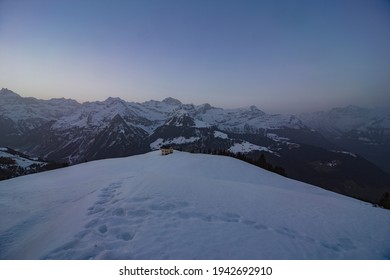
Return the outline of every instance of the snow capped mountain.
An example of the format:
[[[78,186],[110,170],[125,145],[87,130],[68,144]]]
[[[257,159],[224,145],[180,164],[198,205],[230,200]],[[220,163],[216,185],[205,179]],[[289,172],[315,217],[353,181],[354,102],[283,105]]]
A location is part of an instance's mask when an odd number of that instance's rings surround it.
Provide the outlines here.
[[[0,91],[0,95],[2,99],[2,100],[6,100],[10,101],[21,98],[21,96],[10,90],[6,88],[2,88]]]
[[[372,109],[362,108],[355,106],[350,106],[342,108],[335,108],[324,112],[308,113],[302,114],[298,117],[304,121],[304,123],[322,132],[329,134],[334,134],[335,136],[339,136],[350,131],[355,130],[362,131],[362,132],[371,130],[374,127],[386,130],[390,130],[390,108],[374,108]]]
[[[166,98],[162,101],[162,103],[174,106],[179,106],[183,105],[180,101],[174,98],[170,97]]]
[[[167,98],[162,101],[153,100],[141,103],[130,102],[110,97],[105,100],[80,104],[75,101],[62,99],[40,100],[33,98],[24,98],[4,88],[0,95],[0,145],[12,147],[28,154],[50,160],[74,164],[92,160],[133,155],[149,152],[167,144],[184,151],[208,153],[216,152],[242,154],[256,162],[263,153],[267,158],[267,163],[276,166],[281,166],[289,177],[320,186],[333,191],[375,203],[379,201],[383,193],[390,190],[390,176],[359,156],[360,153],[333,142],[326,138],[293,115],[270,115],[253,106],[235,109],[224,109],[205,104],[200,105],[184,104],[173,98]],[[349,126],[359,121],[352,121],[355,116],[360,116],[362,109],[349,108],[350,114]],[[378,118],[358,128],[373,132],[366,126],[377,127],[383,123]],[[344,121],[344,110],[338,109],[333,114]],[[386,130],[381,137],[386,137]],[[351,157],[351,152],[358,155]],[[333,119],[330,123],[336,123]]]
[[[61,117],[71,113],[80,106],[76,101],[68,99],[61,99],[41,100],[33,98],[23,98],[17,94],[7,89],[0,89],[0,122],[13,122],[15,132],[19,134],[38,127],[50,121],[56,120]]]
[[[127,123],[143,129],[151,134],[159,125],[173,121],[184,116],[191,126],[195,126],[199,123],[208,126],[216,126],[222,129],[238,132],[246,132],[261,129],[273,129],[286,127],[293,128],[300,128],[304,127],[296,117],[288,115],[268,115],[254,106],[247,108],[225,110],[220,108],[215,108],[208,104],[196,106],[189,104],[184,104],[173,98],[167,98],[162,101],[150,101],[142,103],[127,102],[118,98],[109,98],[102,102],[88,102],[80,104],[73,100],[60,99],[40,100],[33,98],[23,98],[9,90],[3,88],[0,92],[0,115],[9,118],[15,122],[35,118],[40,118],[46,121],[55,120],[51,128],[55,130],[62,130],[71,128],[102,127],[106,126],[116,115],[120,115]]]
[[[159,136],[164,127],[170,127],[171,138],[180,137],[203,139],[200,135],[201,133],[212,134],[209,130],[215,127],[224,131],[238,133],[258,133],[268,129],[280,129],[284,128],[303,129],[303,124],[293,116],[273,115],[268,115],[254,106],[232,110],[226,110],[206,104],[195,106],[191,104],[182,104],[179,100],[172,98],[167,98],[162,101],[150,101],[142,103],[127,102],[118,98],[109,98],[104,101],[90,102],[79,104],[75,101],[62,99],[42,100],[31,98],[23,98],[9,90],[3,89],[0,96],[0,123],[4,136],[0,144],[5,145],[11,145],[41,156],[74,163],[90,159],[102,158],[97,156],[98,152],[90,149],[116,146],[120,150],[127,150],[128,146],[124,147],[118,132],[127,131],[126,136],[129,143],[135,142],[139,144],[131,151],[125,152],[122,156],[138,153],[134,150],[146,151]],[[106,134],[105,139],[110,142],[96,144],[96,136]],[[117,123],[119,119],[123,120],[121,129],[111,127]],[[149,137],[149,143],[140,143]],[[171,127],[183,127],[174,131]],[[28,141],[23,141],[27,138],[24,133],[28,134]],[[16,139],[15,135],[23,136]],[[128,137],[135,137],[134,141]]]
[[[196,115],[197,119],[209,124],[214,125],[223,130],[235,133],[256,133],[260,130],[269,129],[277,129],[286,128],[299,129],[304,128],[304,125],[295,117],[291,115],[269,115],[256,108],[255,106],[250,106],[252,107],[232,110],[226,110],[219,108],[211,108],[201,114]]]
[[[377,108],[369,109],[353,106],[349,106],[344,108],[336,108],[329,111],[305,114],[299,115],[305,124],[315,129],[323,135],[330,141],[352,152],[359,154],[381,166],[385,170],[390,172],[390,162],[389,158],[390,150],[390,108]]]
[[[175,151],[172,155],[161,156],[159,150],[147,154],[125,158],[96,161],[54,171],[21,177],[12,180],[0,182],[0,259],[388,259],[390,250],[389,228],[389,211],[306,184],[279,176],[243,162],[227,157],[185,153]]]
[[[57,130],[63,130],[75,127],[80,128],[98,128],[107,127],[112,119],[118,115],[124,118],[129,123],[133,125],[150,125],[149,121],[142,117],[137,115],[137,113],[130,107],[128,103],[118,98],[109,98],[102,102],[87,102],[81,105],[80,108],[68,116],[64,116],[56,121],[52,126],[52,129]]]

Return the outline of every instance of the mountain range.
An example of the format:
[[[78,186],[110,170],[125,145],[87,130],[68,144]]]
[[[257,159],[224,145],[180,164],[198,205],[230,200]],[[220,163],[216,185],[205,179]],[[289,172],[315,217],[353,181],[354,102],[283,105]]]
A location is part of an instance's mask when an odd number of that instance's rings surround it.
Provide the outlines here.
[[[158,149],[163,145],[168,144],[185,151],[208,153],[223,151],[235,154],[242,154],[249,158],[257,159],[263,154],[269,163],[283,167],[288,177],[320,186],[333,191],[375,203],[379,201],[384,193],[390,191],[390,176],[387,172],[389,161],[387,156],[389,151],[390,109],[366,109],[355,107],[340,108],[325,112],[298,115],[268,114],[253,106],[235,109],[226,109],[214,107],[209,104],[196,105],[183,103],[173,98],[167,98],[161,101],[153,100],[141,103],[130,102],[111,97],[103,101],[79,103],[75,100],[63,99],[42,100],[33,98],[25,98],[7,89],[1,89],[0,94],[0,146],[7,147],[48,160],[73,164],[100,159],[126,156],[144,153]]]
[[[376,108],[370,109],[352,106],[341,108],[335,108],[328,111],[299,115],[299,117],[306,125],[315,129],[330,141],[343,148],[358,153],[379,166],[385,171],[390,172],[390,162],[389,158],[390,152],[390,108]]]

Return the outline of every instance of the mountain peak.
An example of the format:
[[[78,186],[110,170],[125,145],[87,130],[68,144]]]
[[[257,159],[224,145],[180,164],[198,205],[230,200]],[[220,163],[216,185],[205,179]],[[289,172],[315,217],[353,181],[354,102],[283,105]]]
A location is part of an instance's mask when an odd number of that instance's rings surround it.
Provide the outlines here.
[[[183,104],[177,99],[170,97],[166,98],[162,101],[162,102],[166,104],[177,106],[179,106]]]
[[[248,108],[253,112],[257,112],[262,114],[266,114],[257,107],[253,105]]]
[[[0,95],[1,97],[5,97],[20,98],[20,95],[19,95],[12,91],[6,88],[2,88],[0,91]]]
[[[105,101],[105,102],[112,103],[119,103],[117,102],[121,103],[125,101],[118,97],[108,97]]]

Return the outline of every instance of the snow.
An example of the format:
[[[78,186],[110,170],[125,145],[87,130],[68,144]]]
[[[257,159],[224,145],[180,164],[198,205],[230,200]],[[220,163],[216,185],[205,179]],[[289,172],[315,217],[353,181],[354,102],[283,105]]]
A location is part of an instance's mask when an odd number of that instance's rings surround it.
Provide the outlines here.
[[[229,139],[228,135],[219,131],[214,131],[214,137],[216,138]]]
[[[45,165],[46,163],[36,160],[32,159],[32,160],[22,157],[18,155],[13,155],[5,151],[9,150],[6,148],[0,148],[0,157],[11,158],[9,159],[15,160],[15,164],[20,167],[25,169],[30,167],[30,166],[34,164]]]
[[[184,153],[176,151],[166,158],[156,151],[144,155],[91,162],[57,170],[17,178],[0,182],[0,259],[385,259],[390,257],[390,217],[389,211],[306,184],[285,178],[248,164],[228,157]]]
[[[335,167],[339,164],[338,161],[334,160],[330,162],[328,162],[325,164],[329,167]]]
[[[150,148],[153,150],[160,149],[160,147],[164,145],[177,144],[181,144],[192,143],[197,141],[201,138],[199,137],[194,137],[186,138],[182,136],[171,139],[169,139],[165,140],[161,138],[159,138],[150,144]]]
[[[200,128],[206,128],[211,127],[211,125],[206,123],[206,122],[203,121],[198,119],[194,119],[195,125],[195,127]]]
[[[280,143],[286,145],[291,149],[292,148],[299,148],[300,146],[300,145],[296,143],[290,142],[290,139],[286,137],[282,137],[277,135],[278,134],[272,133],[266,133],[266,137],[278,143]]]
[[[237,133],[255,133],[260,129],[277,129],[286,127],[291,128],[302,128],[303,126],[297,118],[291,115],[269,115],[257,109],[253,110],[252,108],[227,109],[217,108],[213,108],[199,114],[198,118],[211,125],[215,125],[220,129],[226,131],[231,131]]]
[[[159,138],[150,144],[150,148],[153,150],[157,150],[158,149],[162,146],[164,145],[164,139],[160,138]]]
[[[357,130],[355,131],[367,132],[374,128],[381,128],[386,130],[390,128],[390,107],[378,108],[362,108],[354,106],[349,106],[342,108],[336,108],[323,112],[307,113],[299,115],[300,118],[304,123],[320,132],[323,131],[337,135],[350,131]]]
[[[370,142],[371,140],[365,137],[358,137],[358,140],[366,142]]]
[[[108,98],[104,101],[86,102],[81,104],[73,100],[61,99],[41,100],[33,98],[23,98],[7,90],[2,90],[0,101],[0,115],[14,122],[17,133],[21,134],[27,131],[51,123],[50,133],[61,135],[73,134],[68,139],[64,140],[64,146],[70,145],[70,140],[81,133],[89,135],[84,141],[88,141],[112,125],[112,120],[119,115],[128,126],[140,128],[140,135],[152,135],[160,126],[169,124],[178,126],[189,125],[199,128],[210,128],[215,126],[219,130],[237,133],[261,133],[263,129],[292,128],[302,128],[303,126],[297,118],[291,115],[270,115],[265,113],[253,106],[235,109],[229,109],[215,108],[208,104],[199,105],[183,104],[174,98],[168,98],[162,101],[149,101],[141,103],[128,102],[118,98]]]
[[[337,153],[345,154],[353,157],[355,158],[358,156],[355,154],[347,151],[343,151],[331,150],[332,152]]]
[[[291,139],[284,137],[278,136],[277,134],[273,133],[267,133],[266,136],[274,141],[278,142],[289,143],[290,143],[289,140]]]
[[[269,149],[265,147],[256,145],[246,141],[244,141],[240,143],[236,143],[228,149],[230,152],[235,153],[248,153],[256,150],[259,151],[265,151],[271,153],[275,153]]]
[[[41,100],[33,98],[24,98],[11,91],[2,89],[0,92],[0,115],[10,119],[17,123],[24,123],[24,125],[30,129],[35,128],[45,122],[52,120],[64,115],[69,114],[75,110],[80,104],[73,100],[67,99],[61,99]]]

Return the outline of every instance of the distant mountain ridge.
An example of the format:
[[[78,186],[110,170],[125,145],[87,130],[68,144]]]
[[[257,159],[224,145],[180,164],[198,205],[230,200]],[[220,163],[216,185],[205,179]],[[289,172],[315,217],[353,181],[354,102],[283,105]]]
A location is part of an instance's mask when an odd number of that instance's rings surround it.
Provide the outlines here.
[[[378,201],[384,192],[390,191],[390,176],[360,156],[360,153],[337,144],[332,137],[324,137],[315,126],[311,126],[307,119],[292,115],[268,114],[253,106],[235,109],[226,109],[214,107],[209,104],[196,105],[183,103],[176,99],[170,97],[160,101],[151,100],[142,103],[128,102],[118,98],[108,98],[104,101],[86,102],[81,104],[74,100],[64,99],[41,100],[33,98],[24,98],[7,89],[1,89],[0,94],[0,146],[7,146],[41,158],[73,164],[99,159],[127,156],[149,152],[167,144],[186,151],[207,153],[220,150],[243,155],[257,160],[263,153],[270,164],[284,167],[289,177],[317,185],[344,194],[372,202]]]
[[[63,98],[59,99],[42,100],[30,97],[24,98],[10,90],[4,88],[0,90],[0,115],[4,119],[11,120],[14,124],[14,133],[21,133],[38,127],[52,120],[54,120],[71,113],[76,109],[81,106],[77,101]]]
[[[341,147],[361,155],[382,167],[385,171],[390,172],[390,107],[386,108],[376,108],[370,109],[352,106],[341,108],[335,108],[329,111],[306,114],[301,114],[299,117],[305,125],[309,126],[315,129],[332,142]]]

